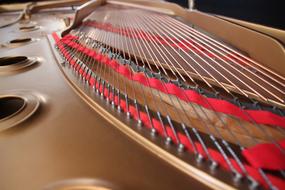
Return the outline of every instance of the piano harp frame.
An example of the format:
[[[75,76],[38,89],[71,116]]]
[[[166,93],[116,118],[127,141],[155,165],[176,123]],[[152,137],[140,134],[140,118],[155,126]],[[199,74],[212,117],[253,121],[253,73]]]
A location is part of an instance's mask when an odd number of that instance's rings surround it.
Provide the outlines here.
[[[163,2],[143,1],[140,0],[136,1],[125,0],[120,2],[112,0],[93,0],[79,7],[75,15],[73,23],[65,30],[61,33],[61,37],[67,34],[73,29],[81,24],[84,19],[96,8],[107,3],[108,4],[113,4],[137,7],[171,15],[180,17],[190,22],[204,30],[214,35],[229,44],[233,45],[242,51],[247,52],[250,57],[266,66],[274,71],[278,71],[281,76],[285,77],[285,54],[283,45],[277,40],[266,34],[258,32],[211,15],[195,10],[191,11],[184,9],[176,4]],[[66,66],[63,66],[58,62],[59,67],[68,83],[81,98],[97,112],[108,121],[125,134],[138,143],[165,161],[200,182],[213,189],[234,189],[236,188],[208,174],[206,170],[199,169],[193,165],[188,164],[182,159],[175,156],[140,134],[141,131],[138,131],[129,127],[126,123],[130,123],[131,122],[109,107],[104,104],[102,100],[86,89],[85,85],[79,82],[77,77],[72,74]],[[49,38],[52,46],[54,41],[50,35]],[[57,53],[53,53],[58,60],[61,60]],[[277,102],[271,100],[271,103],[281,105]],[[208,83],[213,83],[210,78]],[[229,176],[224,176],[227,180]]]

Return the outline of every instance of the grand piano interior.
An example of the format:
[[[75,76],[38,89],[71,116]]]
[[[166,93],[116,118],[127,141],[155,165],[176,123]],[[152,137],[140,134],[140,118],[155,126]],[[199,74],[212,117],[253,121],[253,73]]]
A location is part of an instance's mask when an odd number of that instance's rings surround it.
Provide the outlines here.
[[[186,8],[174,3],[162,1],[126,0],[61,0],[57,1],[20,2],[0,4],[0,190],[95,190],[162,189],[166,190],[181,189],[285,189],[285,33],[280,23],[267,24],[262,21],[255,23],[221,14],[205,12],[199,9],[201,1],[185,1]]]

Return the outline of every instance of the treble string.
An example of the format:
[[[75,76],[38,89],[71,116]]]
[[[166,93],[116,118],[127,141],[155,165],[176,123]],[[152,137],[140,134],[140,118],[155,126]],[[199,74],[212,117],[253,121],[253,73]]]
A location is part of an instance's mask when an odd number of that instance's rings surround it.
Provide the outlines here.
[[[255,73],[247,67],[244,66],[244,64],[241,64],[235,61],[239,59],[233,59],[232,57],[236,58],[229,52],[230,51],[225,50],[213,43],[209,40],[202,37],[198,34],[195,34],[192,30],[188,29],[192,27],[190,27],[181,23],[170,17],[166,18],[162,16],[157,14],[158,15],[154,15],[160,20],[158,21],[165,24],[172,28],[174,30],[178,32],[187,39],[189,40],[193,40],[196,44],[200,44],[203,48],[212,54],[214,58],[217,58],[228,64],[224,58],[226,58],[236,64],[232,65],[230,64],[229,66],[234,68],[235,70],[243,75],[244,75],[239,69],[245,70],[254,76],[261,80],[268,85],[272,87],[279,92],[283,94],[285,94],[284,90],[281,89],[276,86]],[[249,76],[245,76],[246,78],[251,79]],[[216,53],[220,54],[221,56],[216,55]],[[184,29],[184,32],[180,31]],[[185,32],[186,29],[187,32]]]
[[[269,101],[264,97],[252,87],[248,84],[232,73],[216,60],[215,60],[199,48],[197,48],[194,44],[193,48],[206,57],[225,71],[228,76],[232,76],[237,80],[243,84],[254,92],[260,97],[264,100]],[[281,102],[283,102],[283,100],[274,94],[266,88],[254,80],[252,79],[236,68],[231,64],[224,60],[219,56],[213,52],[209,51],[207,48],[202,45],[199,45],[203,48],[208,51],[215,57],[219,60],[220,60],[224,63],[231,68],[232,68],[240,74],[252,82],[277,99]],[[172,37],[174,33],[176,35],[181,39],[180,43],[193,53],[200,59],[204,62],[209,63],[204,59],[197,53],[187,46],[183,40],[188,41],[179,33],[183,33],[180,31],[177,32],[177,30],[174,26],[172,29],[173,30],[173,34],[169,33]],[[240,91],[247,97],[248,95],[233,82],[226,77],[225,76],[225,75],[220,72],[211,64],[207,64],[208,66],[212,68],[217,72],[224,78]],[[157,22],[162,22],[160,18]],[[196,44],[197,42],[194,38],[193,40]],[[151,16],[155,19],[157,18],[153,16]],[[166,26],[166,24],[163,25]]]
[[[227,54],[244,64],[253,69],[256,70],[277,83],[282,86],[285,87],[285,78],[257,62],[250,58],[229,47],[218,41],[213,38],[212,38],[193,28],[189,27],[189,26],[170,17],[169,17],[168,21],[170,21],[175,24],[175,27],[179,28],[180,26],[181,30],[185,30],[199,37],[217,49],[223,51]],[[272,74],[280,79],[281,79],[281,81],[274,78],[270,75],[267,74],[263,71],[258,68],[259,67]],[[242,66],[245,68],[243,65],[239,65]],[[258,67],[255,67],[256,64]]]

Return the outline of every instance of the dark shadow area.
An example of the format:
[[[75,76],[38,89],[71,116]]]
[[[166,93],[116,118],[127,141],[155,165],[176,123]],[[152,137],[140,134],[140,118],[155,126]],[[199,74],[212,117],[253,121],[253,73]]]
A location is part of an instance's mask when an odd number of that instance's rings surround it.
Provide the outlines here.
[[[221,15],[242,20],[259,24],[272,27],[281,29],[285,29],[285,13],[284,9],[285,5],[285,1],[279,0],[275,0],[271,1],[267,0],[195,0],[195,8],[201,11],[209,13]],[[168,0],[168,1],[177,3],[184,7],[188,7],[188,0]]]

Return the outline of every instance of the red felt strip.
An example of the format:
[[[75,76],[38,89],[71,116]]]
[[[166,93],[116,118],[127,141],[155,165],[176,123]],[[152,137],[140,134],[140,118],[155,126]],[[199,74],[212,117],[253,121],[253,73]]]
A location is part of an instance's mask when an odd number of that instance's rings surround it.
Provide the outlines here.
[[[285,148],[285,140],[283,140],[277,143],[281,146],[280,147],[279,149],[275,144],[267,143],[263,144],[259,144],[253,147],[245,149],[242,153],[243,155],[252,166],[256,168],[261,168],[271,170],[285,170],[285,153],[280,150],[282,147],[284,152]]]
[[[259,173],[257,169],[249,165],[245,164],[244,165],[245,167],[250,176],[251,176],[261,184],[265,187],[268,188],[267,184]],[[215,160],[224,168],[228,170],[229,170],[229,168],[224,159],[222,155],[217,151],[213,149],[209,148],[208,150],[209,152],[213,158]],[[267,176],[271,181],[273,185],[280,189],[284,189],[285,187],[285,182],[279,178],[275,176],[268,174],[266,174]],[[178,136],[180,139],[181,143],[183,143],[189,152],[193,152],[193,148],[185,135],[179,132],[178,131]],[[152,120],[154,126],[157,130],[159,134],[159,135],[163,136],[163,127],[162,127],[160,122],[154,118]],[[143,122],[144,126],[148,127],[146,128],[151,128],[151,125],[148,119],[148,118],[147,114],[141,111],[140,116]],[[53,36],[61,52],[65,51],[65,49],[61,42],[60,42],[58,37],[55,32],[54,34],[53,32]],[[138,119],[138,114],[135,107],[131,105],[129,105],[129,111],[134,119]],[[195,142],[196,147],[200,154],[204,155],[205,158],[207,156],[206,155],[203,150],[202,146],[199,142]],[[176,143],[173,132],[169,126],[166,126],[168,135],[172,138],[172,140]],[[127,112],[126,103],[124,100],[120,100],[120,105],[122,109],[122,111]],[[230,158],[230,161],[236,169],[240,172],[241,172],[241,170],[238,165],[234,159]],[[95,83],[96,79],[92,77],[89,79],[89,83],[92,87]],[[76,62],[71,57],[69,53],[66,50],[66,56],[70,56],[70,61]],[[108,91],[105,87],[104,94],[106,98],[108,94]],[[119,98],[115,97],[115,104],[118,105],[118,99]],[[110,92],[109,98],[113,99],[113,94],[111,93]],[[102,87],[98,90],[101,92],[103,91]],[[96,88],[100,87],[99,86],[97,82],[96,84]]]
[[[132,73],[129,68],[125,66],[120,64],[114,60],[111,60],[106,56],[94,50],[89,49],[89,55],[92,50],[95,56],[95,60],[102,62],[104,57],[104,63],[110,66],[117,72],[118,72],[129,79],[136,81],[146,86],[149,86],[158,90],[162,92],[177,96],[179,98],[187,102],[195,103],[206,108],[214,111],[223,113],[235,116],[241,119],[251,122],[255,122],[259,124],[263,124],[275,126],[280,126],[285,128],[285,117],[280,116],[271,112],[263,110],[243,110],[239,107],[227,101],[213,98],[208,98],[200,94],[193,90],[186,90],[182,89],[171,83],[164,83],[160,80],[152,78],[148,84],[147,77],[142,73]],[[74,42],[72,43],[68,43],[64,39],[63,43],[84,53],[85,52],[83,46]]]

